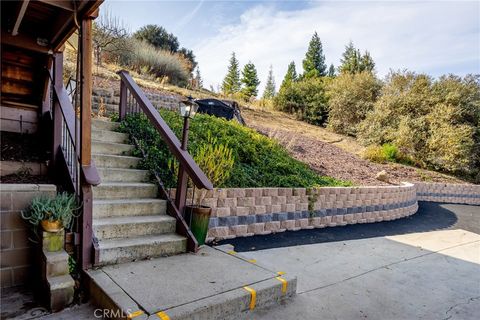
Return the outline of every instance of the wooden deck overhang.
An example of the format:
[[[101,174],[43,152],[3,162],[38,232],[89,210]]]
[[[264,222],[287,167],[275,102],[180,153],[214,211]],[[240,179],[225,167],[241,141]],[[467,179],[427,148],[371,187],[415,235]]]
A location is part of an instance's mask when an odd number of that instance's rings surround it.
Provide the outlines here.
[[[95,16],[103,0],[96,1],[78,0],[39,0],[33,1],[26,0],[22,1],[1,1],[1,122],[3,131],[24,132],[36,132],[38,120],[42,113],[41,107],[47,93],[48,72],[52,64],[52,55],[61,50],[67,39],[80,27],[82,20],[86,17]]]

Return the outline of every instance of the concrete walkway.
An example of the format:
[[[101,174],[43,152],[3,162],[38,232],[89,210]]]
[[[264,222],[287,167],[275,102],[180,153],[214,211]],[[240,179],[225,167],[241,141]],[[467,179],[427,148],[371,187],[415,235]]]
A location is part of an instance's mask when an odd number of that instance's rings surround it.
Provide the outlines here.
[[[478,319],[480,312],[480,207],[459,205],[445,205],[421,203],[419,212],[411,218],[379,224],[363,225],[347,234],[342,231],[348,227],[317,230],[317,235],[307,236],[299,232],[272,236],[290,238],[276,243],[278,247],[257,251],[243,252],[265,266],[296,275],[298,279],[297,297],[283,306],[255,311],[253,318],[258,319],[465,319]],[[273,242],[252,239],[236,240],[236,250]],[[309,244],[301,244],[302,239]]]

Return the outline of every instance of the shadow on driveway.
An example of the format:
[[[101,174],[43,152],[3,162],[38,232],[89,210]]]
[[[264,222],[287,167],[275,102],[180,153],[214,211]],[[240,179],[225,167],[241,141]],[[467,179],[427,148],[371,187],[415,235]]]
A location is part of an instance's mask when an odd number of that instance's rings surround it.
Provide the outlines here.
[[[232,244],[237,252],[251,251],[309,244],[351,240],[387,236],[447,229],[462,229],[480,234],[480,206],[475,206],[433,203],[431,202],[419,202],[419,209],[417,213],[409,217],[391,221],[387,221],[376,223],[348,225],[347,226],[284,232],[273,234],[231,239],[219,242],[218,245],[227,244]]]

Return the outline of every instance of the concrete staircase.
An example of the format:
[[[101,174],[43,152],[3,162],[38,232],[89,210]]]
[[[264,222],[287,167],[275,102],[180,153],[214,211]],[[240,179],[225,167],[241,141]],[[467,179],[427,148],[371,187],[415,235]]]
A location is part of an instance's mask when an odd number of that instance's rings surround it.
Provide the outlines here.
[[[166,214],[166,200],[157,199],[157,185],[148,182],[149,175],[148,171],[136,169],[140,158],[130,156],[134,146],[127,143],[128,135],[114,131],[119,127],[117,123],[100,120],[92,120],[92,156],[103,182],[98,186],[93,188],[93,231],[99,241],[100,259],[99,264],[104,265],[121,263],[153,257],[166,256],[186,252],[186,238],[175,234],[176,222],[174,218]]]

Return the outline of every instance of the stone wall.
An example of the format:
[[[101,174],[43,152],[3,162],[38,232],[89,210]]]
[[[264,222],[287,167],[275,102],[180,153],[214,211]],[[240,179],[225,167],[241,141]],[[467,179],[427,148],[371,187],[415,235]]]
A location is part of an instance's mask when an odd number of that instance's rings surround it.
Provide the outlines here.
[[[414,214],[418,209],[415,186],[411,184],[404,184],[400,186],[372,187],[327,187],[309,190],[302,188],[258,188],[236,189],[217,189],[207,192],[203,204],[212,207],[212,212],[207,240],[232,238],[240,236],[262,235],[289,230],[294,230],[342,226],[349,224],[378,222],[392,220],[408,216]]]
[[[96,114],[98,112],[99,106],[103,106],[105,110],[106,115],[113,113],[118,113],[119,103],[119,88],[103,89],[98,88],[94,88],[92,94],[92,109]],[[177,110],[180,101],[184,100],[183,96],[172,94],[167,93],[161,94],[156,94],[145,92],[145,94],[152,104],[158,109]]]
[[[1,264],[0,268],[1,278],[1,288],[19,285],[26,283],[29,279],[30,268],[33,261],[32,244],[28,239],[28,225],[21,217],[21,211],[27,208],[30,204],[33,198],[42,195],[55,197],[56,191],[56,187],[52,185],[20,184],[0,184],[0,210],[1,224],[0,228],[1,242],[1,246],[0,250],[1,256]]]
[[[424,201],[439,202],[452,203],[476,205],[480,205],[480,185],[458,184],[432,183],[415,183],[417,190],[417,195],[418,201]]]

